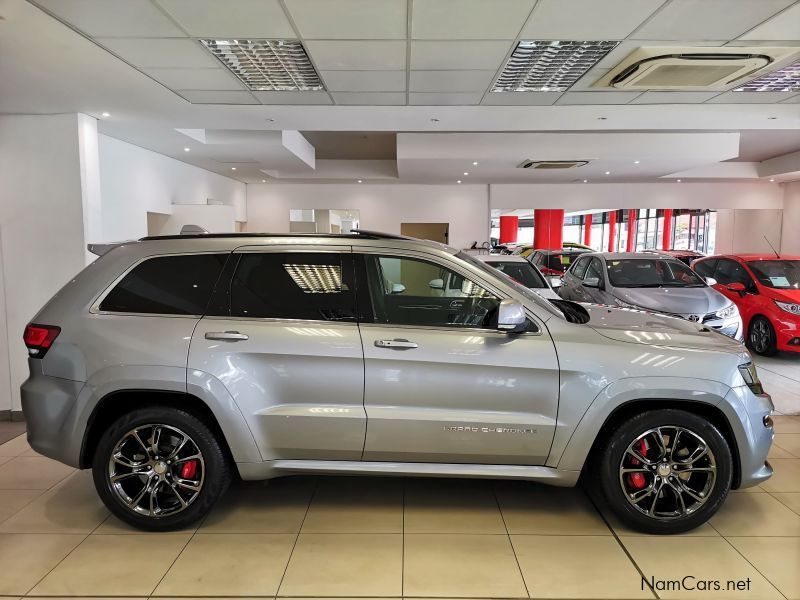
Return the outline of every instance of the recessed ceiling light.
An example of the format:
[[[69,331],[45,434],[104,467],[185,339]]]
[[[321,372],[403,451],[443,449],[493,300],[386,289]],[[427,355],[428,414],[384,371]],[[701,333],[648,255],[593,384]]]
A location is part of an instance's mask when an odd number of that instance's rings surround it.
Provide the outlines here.
[[[262,183],[266,183],[266,180],[264,179],[261,180]]]
[[[584,178],[583,183],[588,183],[588,181],[589,180],[585,179]]]
[[[770,182],[774,182],[775,180],[774,178],[770,178],[769,180]]]
[[[184,152],[190,152],[190,148],[188,147],[184,147]]]
[[[681,179],[677,179],[677,183],[681,183],[682,181]]]
[[[235,171],[236,169],[236,167],[231,167],[231,170]]]
[[[265,120],[268,122],[273,122],[276,120],[273,118],[266,118]]]
[[[565,91],[572,85],[612,49],[618,45],[618,41],[520,41],[508,59],[492,89],[493,92],[524,92],[537,91],[544,92],[551,91],[556,92]]]
[[[439,119],[437,118],[430,118],[430,121],[433,122],[439,122]]]
[[[771,116],[766,118],[769,120],[776,120],[777,118],[778,117]]]
[[[479,164],[478,161],[473,161],[473,166],[477,166]]]
[[[359,179],[358,178],[357,183],[361,184],[359,183],[362,183],[362,181],[363,180]]]
[[[607,117],[604,117],[600,116],[602,117],[597,117],[597,120],[607,120]]]
[[[462,182],[461,180],[457,180],[457,184],[461,184]]]
[[[640,161],[639,160],[635,160],[634,163],[635,164],[640,164]]]
[[[610,175],[611,173],[610,171],[606,171],[605,174],[606,175]]]
[[[800,91],[800,61],[789,65],[756,78],[734,89],[735,92],[787,92]]]
[[[469,172],[464,172],[463,174],[464,176],[468,176],[469,174]]]
[[[101,116],[105,118],[110,117],[110,113],[108,112],[103,112]]]
[[[263,39],[247,40],[204,39],[199,41],[252,91],[296,91],[323,90],[323,85],[301,42],[296,40],[267,40]]]

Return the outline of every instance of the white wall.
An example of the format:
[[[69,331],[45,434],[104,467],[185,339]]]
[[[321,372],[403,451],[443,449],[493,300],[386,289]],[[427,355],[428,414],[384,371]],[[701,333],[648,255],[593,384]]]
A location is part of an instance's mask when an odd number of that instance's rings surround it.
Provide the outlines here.
[[[234,207],[236,221],[246,221],[246,187],[243,183],[107,136],[99,135],[99,144],[103,231],[101,240],[90,240],[94,242],[107,242],[139,238],[147,235],[147,212],[172,214],[174,205],[182,204],[205,205],[209,199]]]
[[[171,214],[157,233],[152,232],[158,235],[172,235],[179,234],[183,226],[187,224],[197,225],[212,233],[227,233],[235,231],[235,208],[228,205],[173,205]]]
[[[461,248],[467,247],[474,241],[482,242],[488,239],[489,211],[487,185],[460,185],[456,186],[428,185],[313,184],[247,184],[247,231],[289,232],[289,209],[350,209],[360,211],[360,228],[399,234],[401,222],[439,222],[450,223],[450,245]]]
[[[715,254],[742,253],[771,253],[771,246],[780,252],[782,244],[782,227],[783,211],[779,209],[722,209],[717,211]]]
[[[784,184],[784,203],[781,252],[793,255],[800,256],[800,181]]]
[[[0,410],[20,410],[19,387],[27,375],[27,352],[22,342],[22,330],[43,304],[65,283],[84,266],[86,261],[84,233],[82,175],[91,177],[92,168],[82,170],[81,146],[88,141],[82,138],[91,127],[82,127],[78,114],[47,116],[0,116],[0,237],[2,264],[3,316],[4,326],[0,330]]]

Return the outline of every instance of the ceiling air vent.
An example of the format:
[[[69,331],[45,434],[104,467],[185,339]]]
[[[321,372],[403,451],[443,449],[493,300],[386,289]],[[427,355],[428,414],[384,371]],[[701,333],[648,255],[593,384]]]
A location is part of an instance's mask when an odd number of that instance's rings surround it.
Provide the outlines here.
[[[202,39],[201,43],[252,91],[296,91],[323,90],[323,85],[301,42],[293,40]]]
[[[528,159],[519,164],[517,168],[530,169],[565,169],[574,168],[586,165],[590,161],[584,160],[572,160],[568,161],[564,160],[546,161],[536,161]]]
[[[798,48],[745,48],[741,47],[709,48],[659,48],[638,48],[596,83],[594,87],[607,87],[632,90],[698,90],[723,89],[754,75],[792,53],[797,52]]]

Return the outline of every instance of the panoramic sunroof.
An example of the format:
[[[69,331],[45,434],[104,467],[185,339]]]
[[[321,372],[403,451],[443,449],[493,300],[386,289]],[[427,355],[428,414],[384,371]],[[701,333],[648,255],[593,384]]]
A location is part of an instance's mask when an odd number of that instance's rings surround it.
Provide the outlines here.
[[[246,85],[252,91],[292,91],[323,90],[323,85],[301,42],[293,40],[203,39],[202,44]]]
[[[793,64],[769,73],[765,74],[738,87],[733,91],[756,92],[789,92],[800,91],[800,61]]]
[[[611,50],[618,45],[618,41],[520,41],[512,53],[492,89],[493,92],[532,92],[565,91]]]

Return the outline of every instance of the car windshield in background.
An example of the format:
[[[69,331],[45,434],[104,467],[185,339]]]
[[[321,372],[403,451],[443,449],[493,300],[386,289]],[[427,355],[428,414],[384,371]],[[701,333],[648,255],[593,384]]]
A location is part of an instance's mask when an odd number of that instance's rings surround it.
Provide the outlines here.
[[[547,288],[548,286],[536,268],[527,262],[510,261],[506,262],[488,262],[488,264],[528,288]]]
[[[544,268],[563,274],[578,257],[582,253],[565,253],[563,254],[558,254],[546,255],[543,260],[542,265]]]
[[[609,281],[615,287],[702,287],[706,284],[686,265],[676,260],[652,259],[608,259],[607,266]]]
[[[800,289],[800,260],[779,260],[748,261],[748,265],[758,279],[761,284],[771,288],[782,289]]]

